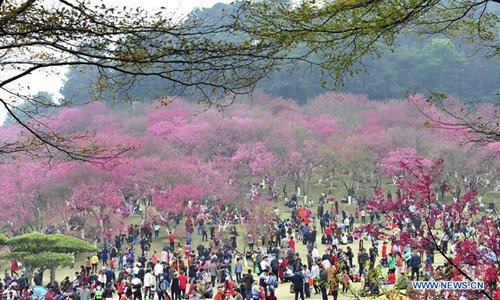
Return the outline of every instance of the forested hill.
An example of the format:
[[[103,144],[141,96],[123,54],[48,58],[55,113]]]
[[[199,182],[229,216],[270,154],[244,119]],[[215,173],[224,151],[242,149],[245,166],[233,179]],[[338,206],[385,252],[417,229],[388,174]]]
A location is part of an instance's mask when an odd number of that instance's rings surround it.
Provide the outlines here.
[[[385,50],[381,58],[367,57],[361,62],[366,71],[357,74],[353,72],[338,89],[341,91],[367,95],[370,99],[381,100],[395,98],[401,98],[407,93],[421,92],[422,93],[437,92],[457,97],[466,103],[483,102],[494,102],[500,93],[500,87],[497,80],[500,76],[500,60],[494,58],[486,59],[484,53],[477,52],[473,46],[462,43],[457,39],[451,39],[441,36],[434,36],[418,40],[410,35],[400,36],[394,48]],[[291,98],[303,103],[326,91],[324,85],[331,86],[332,80],[322,74],[321,70],[304,63],[293,66],[285,67],[273,72],[270,77],[260,82],[257,87],[270,95]],[[146,78],[142,80],[136,80],[128,90],[118,92],[118,96],[146,102],[161,96],[181,94],[172,86],[165,86],[164,82],[156,78]],[[75,103],[84,103],[91,99],[89,88],[97,71],[72,69],[68,74],[68,78],[61,92],[66,99]],[[190,18],[213,19],[230,15],[235,6],[218,4],[211,8],[193,11]],[[110,98],[116,92],[101,91],[98,97],[102,99]]]

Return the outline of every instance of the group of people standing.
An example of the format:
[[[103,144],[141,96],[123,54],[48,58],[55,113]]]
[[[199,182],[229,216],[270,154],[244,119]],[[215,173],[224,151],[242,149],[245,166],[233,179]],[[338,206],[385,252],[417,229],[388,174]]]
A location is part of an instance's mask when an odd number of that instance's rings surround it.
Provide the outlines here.
[[[290,216],[282,220],[279,210],[262,225],[268,230],[259,236],[252,234],[244,235],[247,252],[242,252],[237,242],[239,234],[236,225],[245,221],[251,213],[247,210],[241,213],[227,206],[204,211],[193,215],[176,217],[177,226],[184,219],[184,231],[166,229],[162,234],[160,222],[144,219],[141,225],[130,225],[126,233],[107,237],[104,241],[102,250],[88,257],[72,279],[66,278],[62,283],[52,282],[44,292],[39,281],[35,289],[13,294],[19,284],[13,273],[4,280],[3,291],[9,291],[7,300],[21,299],[40,300],[90,299],[151,300],[206,299],[227,300],[277,300],[276,292],[286,283],[290,283],[290,291],[295,299],[305,299],[317,294],[324,300],[330,297],[337,299],[340,293],[347,293],[352,287],[352,282],[361,282],[361,295],[379,295],[381,284],[395,284],[405,289],[409,280],[427,279],[437,276],[448,278],[449,264],[433,269],[435,247],[429,243],[422,243],[421,247],[413,248],[395,239],[382,240],[361,225],[366,224],[391,233],[407,230],[408,226],[386,218],[384,224],[380,213],[368,207],[363,199],[351,204],[338,203],[331,194],[322,193],[314,213],[314,203],[302,203],[294,194],[288,204],[292,206]],[[377,262],[387,270],[381,279],[376,269]],[[252,186],[252,192],[256,198],[261,187]],[[413,228],[419,228],[416,220],[409,220]],[[158,239],[161,247],[155,249],[154,244]]]

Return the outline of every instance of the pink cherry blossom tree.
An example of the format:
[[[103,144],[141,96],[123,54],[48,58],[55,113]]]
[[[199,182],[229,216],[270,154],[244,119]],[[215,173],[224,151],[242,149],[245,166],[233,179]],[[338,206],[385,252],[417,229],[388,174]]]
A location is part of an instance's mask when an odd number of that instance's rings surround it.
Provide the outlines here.
[[[470,296],[483,296],[489,299],[493,299],[494,288],[491,280],[487,277],[488,271],[493,264],[497,273],[500,268],[498,259],[500,239],[498,229],[491,215],[484,214],[474,202],[477,193],[477,189],[472,189],[450,204],[443,204],[437,201],[435,196],[437,192],[435,186],[443,172],[444,162],[440,159],[430,164],[424,158],[416,156],[411,159],[403,155],[403,159],[399,164],[399,168],[405,175],[398,183],[398,187],[405,191],[406,196],[393,201],[386,199],[380,188],[374,190],[375,198],[367,204],[384,214],[386,218],[399,224],[402,230],[388,235],[386,229],[375,229],[375,234],[385,235],[395,243],[402,245],[408,245],[419,252],[428,251],[432,248],[444,257],[445,261],[451,268],[451,272],[447,274],[436,273],[431,269],[431,276],[436,280],[473,280],[478,279],[483,281],[488,285],[484,291],[469,291]],[[424,299],[430,295],[417,291],[411,291],[412,297]],[[455,239],[452,255],[446,241]]]

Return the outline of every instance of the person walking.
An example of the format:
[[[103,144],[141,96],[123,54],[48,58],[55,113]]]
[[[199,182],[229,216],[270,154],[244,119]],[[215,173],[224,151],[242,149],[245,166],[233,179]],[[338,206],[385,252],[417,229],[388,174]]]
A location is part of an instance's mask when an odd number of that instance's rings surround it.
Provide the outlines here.
[[[319,294],[320,293],[320,289],[318,286],[317,282],[319,279],[320,273],[320,269],[316,261],[314,261],[311,270],[311,276],[313,280],[313,285],[315,293],[315,294]]]
[[[187,285],[188,281],[188,277],[185,275],[184,271],[181,270],[179,273],[179,284],[181,299],[185,299],[184,298],[186,294]]]
[[[248,273],[245,275],[243,280],[245,291],[246,296],[245,299],[247,300],[251,300],[252,298],[252,286],[254,282],[254,280],[251,269],[248,269]]]
[[[396,268],[396,260],[392,253],[389,253],[389,256],[387,260],[388,266],[388,271],[389,275],[391,273],[395,274]]]
[[[293,276],[291,277],[291,281],[293,285],[293,288],[295,296],[295,300],[298,300],[300,294],[300,296],[301,300],[304,300],[304,284],[305,284],[304,280],[304,276],[302,272],[298,271],[299,272],[295,272]]]
[[[147,299],[148,296],[151,292],[151,288],[153,284],[153,277],[150,269],[147,269],[143,279],[144,285],[144,299]]]
[[[359,272],[359,276],[361,277],[363,273],[365,266],[366,262],[368,261],[369,257],[364,248],[362,248],[359,253],[358,256]]]
[[[210,274],[212,287],[215,287],[217,275],[218,273],[218,266],[216,262],[214,261],[212,261],[209,266],[208,269],[208,270]]]
[[[238,282],[239,284],[242,279],[242,275],[241,277],[243,267],[242,266],[241,261],[240,263],[240,258],[237,258],[236,261],[234,269],[236,276],[236,280],[237,284]]]
[[[304,290],[305,296],[306,298],[310,298],[311,294],[310,285],[311,276],[311,272],[310,271],[306,265],[303,265],[302,267],[303,269],[302,274],[303,272],[304,282]]]
[[[91,260],[92,270],[93,273],[97,273],[98,266],[99,260],[99,258],[97,254],[95,254],[91,257],[90,262]]]
[[[416,279],[418,282],[419,278],[419,270],[421,263],[421,258],[417,251],[415,250],[413,254],[411,256],[409,263],[409,265],[411,269],[411,280],[413,281],[415,276],[414,276],[416,273]]]
[[[170,286],[171,290],[172,300],[181,300],[181,292],[178,274],[179,273],[175,272],[173,277],[171,281],[171,285]]]

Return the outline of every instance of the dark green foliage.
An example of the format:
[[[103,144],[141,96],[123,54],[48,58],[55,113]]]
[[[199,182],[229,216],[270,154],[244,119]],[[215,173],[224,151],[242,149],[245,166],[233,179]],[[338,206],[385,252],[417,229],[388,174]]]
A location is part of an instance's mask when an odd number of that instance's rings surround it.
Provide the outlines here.
[[[9,259],[21,257],[24,265],[25,265],[31,269],[42,268],[42,269],[69,266],[73,263],[73,257],[69,254],[63,253],[43,252],[36,254],[32,254],[28,252],[9,252],[7,253],[1,253],[0,257]]]
[[[88,252],[96,250],[94,246],[80,239],[65,235],[59,234],[52,234],[48,235],[40,233],[30,233],[11,238],[6,243],[12,247],[12,251],[17,252],[26,252],[36,254],[46,252],[66,253],[79,252]]]
[[[69,266],[73,261],[73,253],[78,253],[96,251],[96,247],[80,239],[60,234],[54,234],[48,235],[40,233],[31,233],[20,235],[9,239],[3,235],[0,235],[0,243],[11,246],[11,252],[1,253],[0,257],[9,259],[14,258],[22,258],[23,264],[31,269],[38,268],[53,268],[61,266]]]
[[[7,237],[3,234],[0,233],[0,246],[3,246],[7,244],[8,238],[9,237]]]
[[[336,86],[340,91],[365,94],[370,98],[379,100],[404,97],[407,92],[427,93],[432,90],[457,97],[466,102],[491,102],[500,91],[495,79],[500,77],[500,59],[485,59],[484,53],[476,51],[474,47],[459,41],[459,37],[453,39],[440,36],[419,39],[410,32],[399,36],[392,47],[381,46],[380,57],[375,54],[363,57],[349,69],[343,79],[344,85]],[[303,103],[335,86],[335,82],[317,66],[305,61],[293,61],[276,69],[258,83],[256,87],[271,95],[294,99]],[[84,71],[75,69],[69,71],[67,81],[61,92],[67,100],[80,104],[90,101],[94,97],[108,102],[112,98],[111,94],[119,93],[121,99],[127,98],[132,100],[149,101],[162,96],[175,96],[182,92],[171,86],[166,86],[164,81],[156,78],[145,78],[137,77],[132,85],[127,89],[114,92],[104,91],[92,93],[92,78],[97,78],[96,68]],[[193,11],[189,17],[216,20],[234,12],[238,4],[218,4],[211,8]],[[290,56],[299,57],[308,50],[304,45],[290,52]],[[222,33],[213,37],[218,40],[226,38]],[[320,60],[319,56],[311,55],[310,60]],[[366,70],[357,73],[360,68]],[[196,99],[196,94],[191,96]]]

